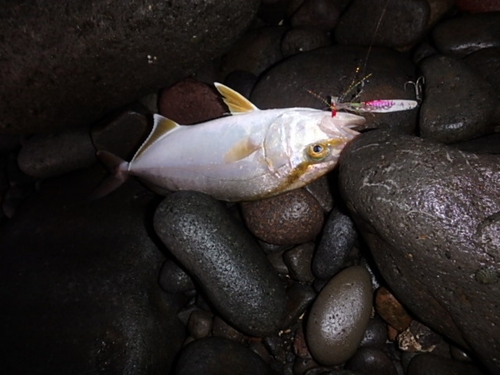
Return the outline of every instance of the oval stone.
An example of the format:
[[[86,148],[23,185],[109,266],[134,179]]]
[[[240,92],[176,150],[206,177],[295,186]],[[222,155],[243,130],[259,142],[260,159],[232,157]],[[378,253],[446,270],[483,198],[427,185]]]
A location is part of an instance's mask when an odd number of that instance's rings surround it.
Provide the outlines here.
[[[353,266],[344,270],[334,277],[323,289],[319,294],[311,309],[307,324],[306,339],[313,357],[319,362],[325,365],[341,364],[350,358],[356,351],[363,338],[364,332],[369,322],[372,306],[372,300],[371,277],[367,270],[360,266]]]
[[[218,311],[228,322],[248,335],[263,336],[277,330],[286,309],[286,293],[276,272],[249,233],[232,217],[221,203],[206,195],[196,192],[181,191],[170,195],[162,201],[155,213],[154,224],[156,233],[171,252],[199,283],[204,290],[208,299]]]

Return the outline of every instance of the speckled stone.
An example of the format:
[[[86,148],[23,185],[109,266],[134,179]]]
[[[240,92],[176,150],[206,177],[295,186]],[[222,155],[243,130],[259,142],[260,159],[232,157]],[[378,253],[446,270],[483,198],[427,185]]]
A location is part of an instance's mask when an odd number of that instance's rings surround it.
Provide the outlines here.
[[[497,284],[479,283],[474,276],[482,268],[496,265],[499,258],[500,192],[498,188],[500,177],[500,160],[498,155],[465,153],[421,138],[380,131],[373,131],[360,136],[346,146],[340,159],[340,188],[359,230],[368,244],[379,271],[396,297],[422,322],[462,347],[470,349],[492,373],[500,372],[499,342],[500,330],[498,324],[500,292]],[[464,301],[468,301],[464,310]]]
[[[370,317],[372,305],[372,294],[370,276],[366,269],[360,266],[354,266],[344,270],[334,277],[323,289],[319,294],[311,309],[307,322],[306,335],[308,346],[314,358],[319,362],[326,365],[331,365],[343,363],[355,353],[362,339]]]
[[[171,194],[165,198],[156,210],[154,221],[155,231],[170,251],[199,282],[209,300],[220,314],[231,324],[245,333],[254,336],[261,336],[274,332],[278,328],[286,308],[286,294],[277,274],[249,233],[232,217],[221,203],[206,195],[196,192],[182,191]]]
[[[326,221],[323,231],[321,235],[321,239],[314,255],[312,262],[312,271],[315,276],[322,279],[329,279],[339,272],[343,268],[348,255],[351,251],[358,236],[351,218],[338,210],[333,210],[329,215]]]
[[[241,204],[243,217],[250,231],[257,237],[266,242],[279,245],[288,245],[299,244],[314,240],[320,231],[323,225],[323,211],[316,199],[302,189],[297,189],[274,197],[250,202],[244,202]]]
[[[236,374],[247,375],[273,375],[271,370],[259,356],[243,345],[226,339],[218,338],[206,338],[194,341],[184,348],[181,352],[173,373],[175,375],[232,375]]]

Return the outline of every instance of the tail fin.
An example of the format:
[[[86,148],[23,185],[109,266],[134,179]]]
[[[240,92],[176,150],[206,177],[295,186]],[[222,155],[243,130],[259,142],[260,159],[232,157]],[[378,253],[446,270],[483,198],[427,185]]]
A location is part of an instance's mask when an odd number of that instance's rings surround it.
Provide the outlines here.
[[[111,174],[110,176],[106,177],[102,183],[95,189],[89,197],[88,200],[97,200],[111,193],[123,184],[128,178],[128,163],[110,152],[104,151],[98,151],[96,155],[101,162],[107,167]]]

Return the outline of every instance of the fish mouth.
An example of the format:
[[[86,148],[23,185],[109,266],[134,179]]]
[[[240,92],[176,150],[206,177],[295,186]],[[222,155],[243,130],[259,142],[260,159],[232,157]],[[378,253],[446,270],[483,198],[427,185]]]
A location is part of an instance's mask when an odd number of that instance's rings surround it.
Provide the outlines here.
[[[364,117],[348,113],[341,112],[337,112],[335,116],[327,115],[322,119],[319,125],[320,129],[324,131],[327,134],[332,137],[343,137],[348,139],[352,139],[360,133],[352,129],[364,124],[365,124],[366,120]]]

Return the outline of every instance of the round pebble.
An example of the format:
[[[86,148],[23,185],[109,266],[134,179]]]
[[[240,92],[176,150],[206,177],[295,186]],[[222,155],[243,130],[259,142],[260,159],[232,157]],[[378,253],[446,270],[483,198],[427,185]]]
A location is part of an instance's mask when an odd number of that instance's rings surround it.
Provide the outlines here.
[[[311,263],[313,256],[315,244],[311,242],[303,244],[293,248],[287,251],[283,254],[283,259],[288,268],[290,272],[290,275],[294,280],[308,283],[312,283],[314,280],[314,276],[311,270]]]
[[[300,26],[309,26],[327,32],[333,30],[339,18],[339,10],[335,2],[327,0],[305,0],[295,12],[291,15],[290,20],[291,25],[295,27]]]
[[[295,54],[312,50],[330,45],[331,41],[327,34],[323,31],[312,27],[294,27],[287,32],[283,37],[281,44],[281,50],[284,56],[287,57]]]
[[[163,265],[160,271],[159,282],[160,287],[166,292],[172,294],[179,293],[183,293],[196,288],[190,276],[172,260],[167,260]]]
[[[208,299],[222,316],[231,324],[245,333],[254,336],[262,336],[276,331],[286,310],[286,294],[277,274],[249,233],[232,217],[220,202],[202,193],[182,191],[171,194],[164,199],[157,209],[154,218],[154,227],[157,234],[171,252],[199,283],[204,290]]]
[[[274,197],[256,201],[244,202],[241,204],[243,217],[250,231],[257,237],[266,242],[279,245],[288,245],[299,244],[314,240],[322,228],[324,218],[322,209],[318,202],[308,193],[302,189],[297,189]]]
[[[345,368],[365,374],[376,375],[398,375],[397,371],[390,358],[382,350],[374,348],[360,348],[350,359],[347,363]]]
[[[426,59],[421,65],[422,72],[426,78],[425,91],[425,98],[421,107],[420,124],[420,130],[422,138],[427,138],[444,143],[451,143],[470,139],[493,132],[497,119],[497,94],[489,84],[472,68],[464,62],[451,57],[437,55]],[[473,107],[469,103],[474,103]]]
[[[344,270],[334,277],[323,289],[319,294],[311,309],[307,324],[306,337],[309,348],[314,358],[319,362],[326,365],[333,365],[342,363],[349,359],[356,351],[362,339],[370,318],[372,306],[372,299],[371,278],[366,269],[360,266],[353,266]]]
[[[317,278],[328,279],[332,277],[342,269],[346,260],[354,245],[357,235],[354,225],[350,217],[337,210],[333,210],[329,215],[326,221],[319,244],[312,261],[312,272]]]
[[[160,114],[180,124],[186,125],[193,124],[221,117],[227,110],[220,99],[214,87],[202,82],[196,80],[192,78],[188,78],[170,87],[166,88],[161,92],[158,100],[159,110]]]
[[[387,327],[384,321],[377,315],[371,318],[366,329],[362,340],[360,344],[361,347],[367,347],[382,348],[384,347],[388,337],[387,332]]]
[[[210,332],[211,334],[213,319],[213,314],[208,311],[199,309],[193,311],[190,316],[188,323],[188,331],[191,337],[198,339],[209,336]]]

